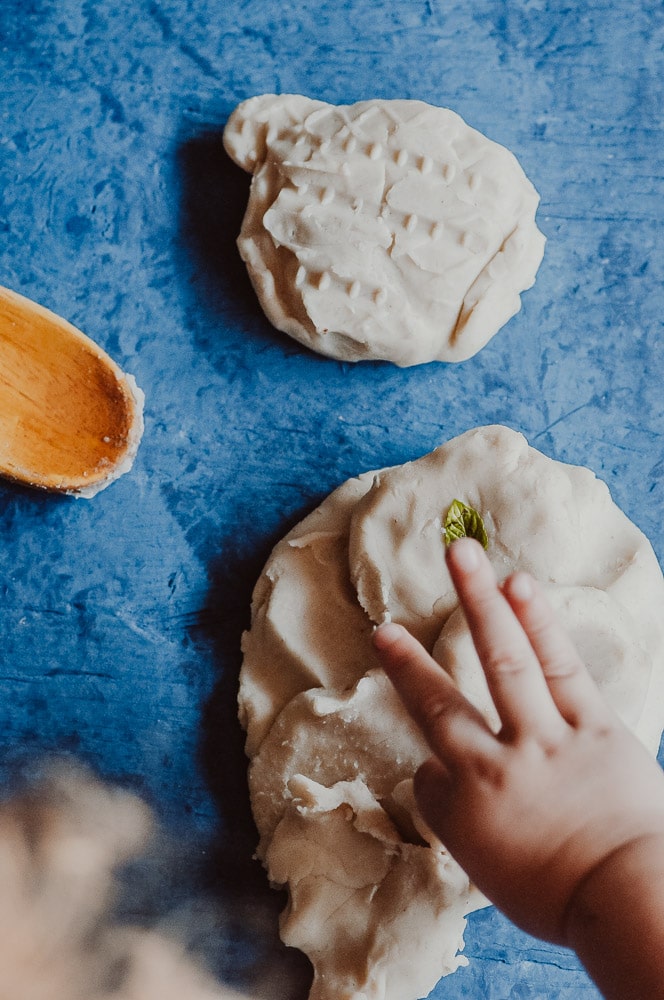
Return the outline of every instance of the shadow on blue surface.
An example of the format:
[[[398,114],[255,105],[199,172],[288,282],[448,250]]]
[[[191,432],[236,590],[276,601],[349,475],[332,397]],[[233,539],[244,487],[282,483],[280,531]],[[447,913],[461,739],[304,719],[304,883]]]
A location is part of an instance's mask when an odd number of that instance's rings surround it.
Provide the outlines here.
[[[211,126],[185,140],[179,146],[176,158],[181,188],[180,227],[184,247],[192,257],[207,299],[210,304],[217,304],[220,315],[224,314],[229,298],[256,312],[257,306],[246,269],[237,251],[236,242],[246,206],[250,183],[250,177],[230,160],[223,147],[223,128]]]
[[[223,368],[226,358],[226,343],[214,335],[215,331],[227,326],[229,311],[233,317],[233,326],[245,335],[250,327],[250,336],[266,343],[280,342],[287,347],[291,342],[268,322],[262,312],[236,244],[248,200],[250,176],[232,162],[223,148],[223,128],[210,125],[182,141],[176,155],[181,198],[180,207],[180,234],[184,268],[190,272],[189,279],[194,300],[192,306],[198,316],[196,332],[198,345],[213,366]],[[208,323],[200,323],[200,315],[207,312]]]
[[[253,856],[257,840],[257,834],[250,809],[246,779],[247,761],[244,751],[244,736],[237,718],[238,675],[241,664],[240,648],[242,632],[248,627],[252,590],[272,547],[279,539],[275,537],[250,557],[243,551],[234,559],[225,559],[207,568],[212,581],[206,603],[191,631],[193,642],[207,644],[219,674],[215,687],[202,712],[199,757],[202,774],[221,818],[221,829],[213,836],[201,874],[201,890],[220,903],[227,927],[223,938],[227,945],[217,974],[243,990],[264,982],[283,1000],[305,996],[311,977],[311,967],[303,954],[283,946],[278,938],[278,914],[286,903],[286,893],[276,893],[268,887],[265,872]],[[219,929],[211,935],[206,955],[219,957]],[[228,941],[237,941],[237,953],[229,964]],[[308,511],[304,511],[291,519],[294,525]]]

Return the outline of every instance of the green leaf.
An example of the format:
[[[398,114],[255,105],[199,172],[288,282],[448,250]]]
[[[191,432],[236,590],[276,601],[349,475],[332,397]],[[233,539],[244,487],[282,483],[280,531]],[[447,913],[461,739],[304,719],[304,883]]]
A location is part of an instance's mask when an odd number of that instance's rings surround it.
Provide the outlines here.
[[[454,540],[463,537],[472,537],[481,543],[485,550],[488,546],[488,538],[481,515],[475,510],[456,498],[448,509],[443,525],[443,534],[445,545],[449,545]]]

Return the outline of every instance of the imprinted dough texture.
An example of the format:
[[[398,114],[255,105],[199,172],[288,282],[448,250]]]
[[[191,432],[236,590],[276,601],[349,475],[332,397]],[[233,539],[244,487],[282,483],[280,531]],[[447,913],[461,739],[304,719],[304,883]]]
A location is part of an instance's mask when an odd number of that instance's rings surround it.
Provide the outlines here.
[[[265,95],[242,102],[231,115],[223,135],[227,152],[240,166],[254,174],[238,245],[264,311],[275,326],[317,352],[343,360],[387,359],[402,367],[432,361],[461,361],[476,353],[520,309],[520,292],[533,285],[545,242],[534,221],[539,197],[512,153],[468,126],[455,112],[412,100],[374,100],[341,107],[295,95]]]
[[[664,638],[661,609],[664,604],[664,580],[649,542],[611,500],[608,488],[587,469],[555,462],[527,445],[524,437],[500,425],[471,430],[415,462],[351,479],[339,488],[275,547],[254,590],[251,627],[244,637],[240,697],[240,717],[247,731],[252,807],[261,838],[258,850],[273,883],[288,886],[290,901],[282,920],[282,938],[310,955],[315,973],[310,997],[319,1000],[410,1000],[427,995],[439,978],[461,965],[465,914],[485,902],[419,817],[412,792],[413,773],[429,752],[373,658],[370,640],[373,626],[390,618],[409,627],[450,671],[459,685],[495,726],[495,714],[445,564],[440,520],[455,497],[481,512],[489,537],[488,554],[500,578],[520,567],[541,579],[609,701],[654,754],[664,722]]]

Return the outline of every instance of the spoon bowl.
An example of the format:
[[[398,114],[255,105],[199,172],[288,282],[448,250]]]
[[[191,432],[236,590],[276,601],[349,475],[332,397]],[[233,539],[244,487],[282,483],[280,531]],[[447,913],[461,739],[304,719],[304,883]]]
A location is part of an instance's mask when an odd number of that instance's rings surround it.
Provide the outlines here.
[[[10,290],[0,287],[0,474],[25,485],[80,496],[92,496],[131,468],[143,431],[143,395],[132,376],[127,374],[92,340],[57,314]]]

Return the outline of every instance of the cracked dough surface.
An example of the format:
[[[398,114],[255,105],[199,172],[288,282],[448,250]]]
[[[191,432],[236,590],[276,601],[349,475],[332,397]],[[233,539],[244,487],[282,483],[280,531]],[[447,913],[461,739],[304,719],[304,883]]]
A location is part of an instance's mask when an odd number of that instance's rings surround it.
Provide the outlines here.
[[[224,146],[233,160],[253,175],[248,205],[237,244],[265,314],[276,327],[317,352],[346,361],[385,359],[403,367],[433,361],[463,361],[477,352],[520,309],[520,293],[532,285],[544,251],[544,238],[534,222],[539,196],[512,153],[469,126],[453,111],[410,100],[370,100],[347,106],[335,106],[299,95],[262,95],[243,102],[233,112],[224,131]]]
[[[523,436],[501,425],[473,429],[414,462],[358,476],[342,485],[275,547],[254,590],[251,627],[244,637],[239,703],[241,720],[246,730],[252,808],[260,836],[258,852],[273,883],[288,887],[289,904],[282,918],[282,938],[307,953],[315,968],[310,1000],[416,1000],[461,964],[465,915],[485,902],[418,814],[412,791],[412,775],[429,752],[373,658],[370,640],[373,625],[391,618],[410,627],[495,727],[495,712],[444,562],[441,523],[452,500],[461,499],[481,513],[489,536],[488,554],[500,578],[518,568],[527,569],[544,583],[563,623],[570,630],[595,678],[616,711],[655,755],[664,723],[664,579],[649,541],[613,502],[607,488],[590,470],[553,461],[529,446]]]

